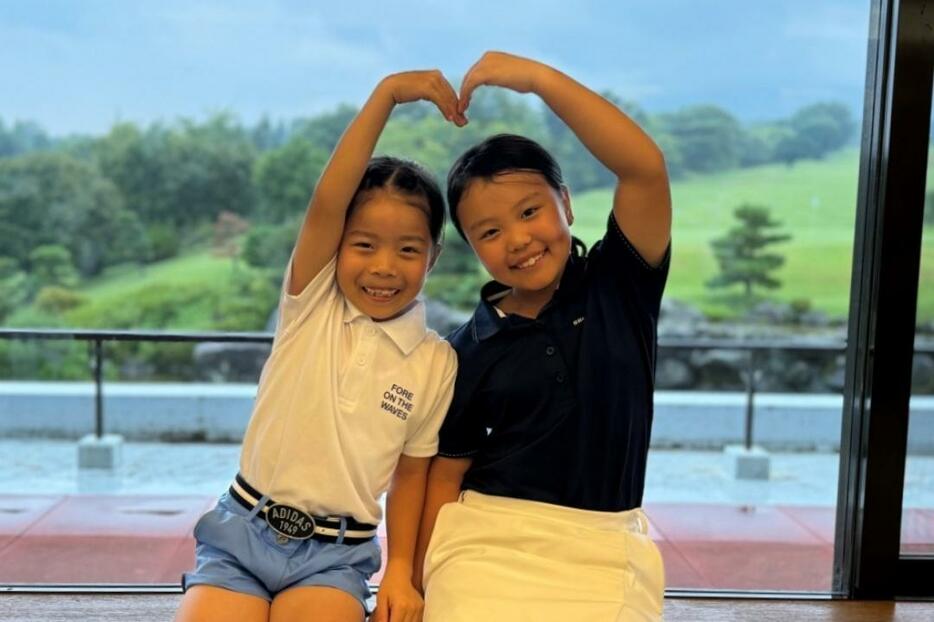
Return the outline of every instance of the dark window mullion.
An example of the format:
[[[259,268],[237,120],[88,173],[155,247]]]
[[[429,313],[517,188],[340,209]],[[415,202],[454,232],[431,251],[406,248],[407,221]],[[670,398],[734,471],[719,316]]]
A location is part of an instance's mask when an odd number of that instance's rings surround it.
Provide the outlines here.
[[[844,417],[834,589],[858,598],[889,598],[900,592],[899,575],[900,525],[908,424],[908,408],[916,310],[931,93],[930,39],[925,32],[932,15],[925,16],[924,0],[884,0],[874,6],[867,77],[867,93],[851,301]]]

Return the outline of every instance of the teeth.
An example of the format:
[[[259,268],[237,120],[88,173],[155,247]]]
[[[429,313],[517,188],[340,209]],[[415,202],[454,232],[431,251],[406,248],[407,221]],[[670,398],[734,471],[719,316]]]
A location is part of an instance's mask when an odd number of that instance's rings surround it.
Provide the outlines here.
[[[522,269],[530,267],[535,265],[543,256],[545,252],[542,252],[517,265],[516,268]]]
[[[363,290],[369,295],[376,297],[385,298],[389,298],[398,293],[399,289],[378,289],[366,287],[363,287]]]

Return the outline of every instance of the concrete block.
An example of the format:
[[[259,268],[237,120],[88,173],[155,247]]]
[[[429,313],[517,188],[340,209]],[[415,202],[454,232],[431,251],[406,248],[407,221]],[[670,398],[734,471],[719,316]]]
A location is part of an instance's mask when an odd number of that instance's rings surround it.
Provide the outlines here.
[[[109,434],[98,437],[93,434],[87,434],[78,443],[78,463],[79,469],[102,469],[113,470],[119,467],[122,457],[123,437],[119,435]]]
[[[768,452],[761,447],[755,445],[748,449],[743,445],[727,445],[723,451],[735,462],[735,475],[736,479],[757,480],[768,480],[770,476],[770,457]]]

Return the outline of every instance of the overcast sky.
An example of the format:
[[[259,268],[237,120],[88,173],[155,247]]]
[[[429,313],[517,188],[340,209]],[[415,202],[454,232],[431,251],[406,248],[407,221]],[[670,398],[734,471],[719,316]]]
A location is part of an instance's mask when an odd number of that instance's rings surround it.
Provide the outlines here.
[[[440,67],[454,83],[485,49],[501,49],[547,61],[595,89],[609,89],[656,112],[699,103],[720,104],[745,121],[784,117],[805,104],[826,100],[841,100],[861,115],[869,14],[869,0],[623,0],[550,2],[546,0],[344,1],[284,0],[265,2],[196,0],[0,0],[0,117],[7,126],[14,120],[34,120],[53,134],[105,132],[117,119],[143,123],[187,117],[199,119],[215,111],[230,110],[248,124],[266,114],[276,120],[312,115],[344,102],[360,104],[381,76],[402,69]]]

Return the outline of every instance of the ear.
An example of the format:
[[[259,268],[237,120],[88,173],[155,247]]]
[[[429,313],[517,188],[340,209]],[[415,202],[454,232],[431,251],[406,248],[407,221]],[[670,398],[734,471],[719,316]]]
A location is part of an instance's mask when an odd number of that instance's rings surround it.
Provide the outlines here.
[[[443,249],[443,245],[439,243],[433,246],[430,252],[431,254],[429,259],[428,268],[428,272],[430,273],[437,261],[440,256]]]
[[[569,226],[573,224],[574,218],[568,187],[562,184],[561,189],[561,193],[562,206]]]

